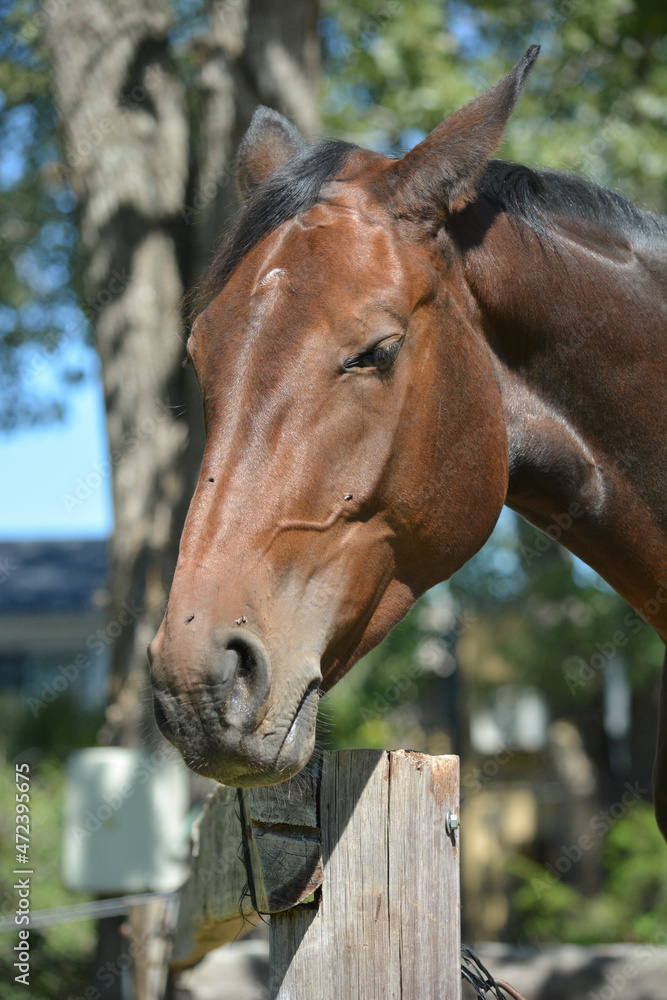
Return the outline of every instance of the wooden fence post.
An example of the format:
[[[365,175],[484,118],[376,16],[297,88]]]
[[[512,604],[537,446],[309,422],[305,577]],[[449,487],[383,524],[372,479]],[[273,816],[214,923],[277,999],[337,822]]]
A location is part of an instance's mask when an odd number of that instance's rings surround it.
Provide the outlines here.
[[[458,845],[455,832],[450,838],[445,829],[446,811],[458,814],[458,759],[398,751],[345,751],[325,756],[320,791],[320,820],[324,873],[318,909],[293,909],[271,917],[271,997],[277,1000],[299,1000],[310,995],[329,1000],[353,997],[363,1000],[423,1000],[458,1000],[461,992]]]
[[[458,815],[459,761],[453,756],[435,757],[407,751],[345,751],[325,754],[318,773],[267,789],[246,789],[238,794],[236,833],[227,818],[224,822],[227,837],[238,846],[242,835],[245,870],[250,873],[250,893],[260,911],[271,913],[270,932],[271,1000],[302,1000],[313,995],[322,1000],[461,1000],[458,831],[446,828],[446,814]],[[206,831],[211,824],[221,825],[220,810],[210,809],[201,824],[200,851],[192,881],[184,888],[174,953],[174,967],[190,965],[239,926],[239,900],[231,914],[227,889],[225,906],[218,905],[211,894],[210,878],[206,893],[197,888],[197,865],[208,873],[221,867],[209,847],[217,841],[218,852],[227,850],[223,868],[230,860],[230,848]],[[231,802],[229,790],[221,789],[215,797]],[[242,875],[232,865],[236,887]],[[314,901],[303,903],[317,885]],[[222,874],[217,893],[226,882]]]

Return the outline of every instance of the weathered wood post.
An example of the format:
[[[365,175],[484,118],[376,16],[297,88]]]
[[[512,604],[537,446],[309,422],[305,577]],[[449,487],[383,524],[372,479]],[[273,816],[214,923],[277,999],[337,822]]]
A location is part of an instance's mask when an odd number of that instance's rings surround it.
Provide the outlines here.
[[[324,1000],[461,1000],[460,958],[459,858],[457,822],[447,824],[446,817],[458,816],[458,758],[401,751],[346,751],[325,754],[318,772],[267,789],[219,790],[212,798],[200,827],[199,848],[192,879],[184,888],[173,959],[176,968],[194,964],[207,950],[235,937],[246,920],[257,920],[256,911],[270,914],[271,997],[275,1000],[302,1000],[313,995]]]

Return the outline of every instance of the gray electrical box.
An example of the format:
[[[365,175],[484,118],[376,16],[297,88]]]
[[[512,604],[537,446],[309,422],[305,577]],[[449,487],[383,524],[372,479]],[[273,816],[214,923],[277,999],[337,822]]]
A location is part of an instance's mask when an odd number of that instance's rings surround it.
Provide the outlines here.
[[[72,890],[106,895],[152,891],[168,891],[178,888],[187,877],[188,835],[185,823],[189,803],[188,778],[183,764],[143,750],[101,746],[76,752],[68,759],[65,801],[63,858],[63,879]]]

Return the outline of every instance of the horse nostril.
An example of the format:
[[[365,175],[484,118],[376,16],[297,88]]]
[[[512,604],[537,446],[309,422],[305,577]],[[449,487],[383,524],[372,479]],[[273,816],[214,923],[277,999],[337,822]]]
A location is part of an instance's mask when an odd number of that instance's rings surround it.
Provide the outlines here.
[[[255,668],[256,659],[252,651],[243,644],[236,643],[230,647],[230,651],[235,652],[238,658],[238,678],[249,683],[251,682]]]
[[[228,724],[246,730],[255,728],[259,721],[270,688],[270,669],[268,655],[261,641],[252,635],[243,636],[233,635],[224,640],[224,651],[221,659],[219,672],[224,693],[222,709],[223,716]]]

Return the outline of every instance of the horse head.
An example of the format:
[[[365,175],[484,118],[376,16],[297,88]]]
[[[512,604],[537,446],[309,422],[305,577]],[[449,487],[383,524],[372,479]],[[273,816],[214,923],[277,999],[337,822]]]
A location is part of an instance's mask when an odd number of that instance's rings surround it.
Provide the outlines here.
[[[167,611],[150,650],[158,726],[195,770],[232,785],[268,784],[284,780],[304,766],[313,750],[318,697],[385,636],[426,589],[447,578],[485,543],[505,501],[508,477],[507,435],[490,352],[445,223],[476,196],[476,185],[499,142],[538,49],[534,46],[504,79],[443,122],[402,159],[392,159],[336,141],[306,149],[294,128],[276,112],[258,110],[239,152],[238,180],[245,201],[236,226],[201,285],[198,313],[187,345],[204,402],[207,440],[200,478],[188,513]]]

